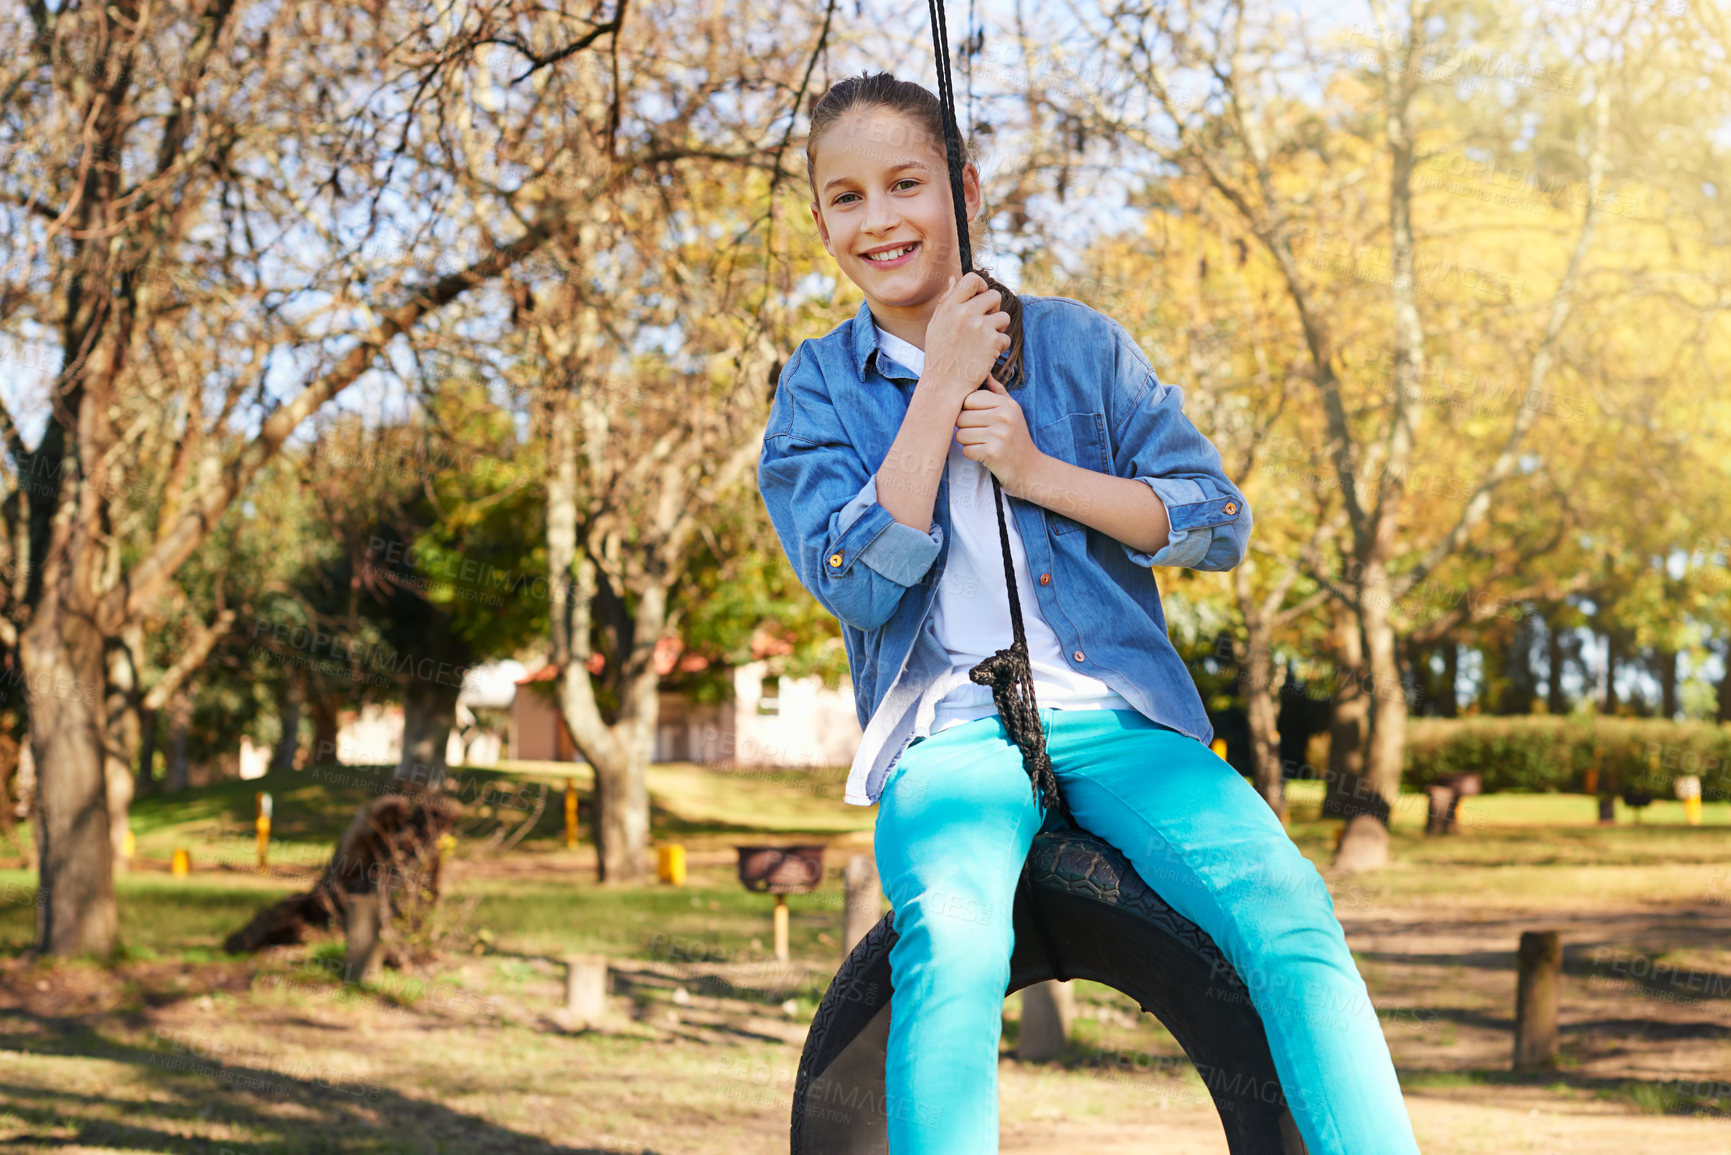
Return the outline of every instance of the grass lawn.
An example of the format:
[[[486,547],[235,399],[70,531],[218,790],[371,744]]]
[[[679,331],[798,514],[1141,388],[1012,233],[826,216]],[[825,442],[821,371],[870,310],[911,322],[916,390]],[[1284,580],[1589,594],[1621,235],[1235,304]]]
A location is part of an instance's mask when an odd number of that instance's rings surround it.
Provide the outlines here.
[[[355,808],[383,786],[384,770],[330,767],[140,800],[132,812],[139,856],[118,882],[124,949],[116,961],[36,964],[24,955],[34,933],[34,878],[22,869],[0,870],[0,1142],[4,1151],[711,1152],[785,1151],[787,1104],[805,1028],[838,960],[844,859],[869,849],[875,810],[842,804],[839,773],[729,773],[677,763],[651,768],[652,838],[688,847],[687,886],[597,887],[591,846],[563,847],[560,766],[457,773],[473,814],[448,876],[444,959],[429,969],[346,988],[322,965],[343,951],[335,937],[239,959],[223,954],[219,943],[267,902],[307,885]],[[1493,795],[1469,799],[1458,835],[1426,838],[1420,801],[1396,807],[1390,869],[1328,882],[1378,1010],[1426,1153],[1529,1150],[1725,1152],[1731,1088],[1731,804],[1708,805],[1703,826],[1683,825],[1681,803],[1660,803],[1601,829],[1591,797]],[[1162,1027],[1111,988],[1078,981],[1078,1016],[1067,1058],[1051,1065],[1015,1062],[1019,998],[1007,1000],[1000,1079],[1004,1151],[1224,1151],[1217,1120],[1200,1081]],[[1558,1070],[1538,1078],[1507,1072],[1515,942],[1521,929],[1545,924],[1564,932],[1563,1046]],[[826,843],[828,876],[814,894],[790,896],[792,963],[776,964],[769,952],[771,899],[738,885],[730,847],[756,841]],[[561,1020],[564,953],[608,954],[616,1019],[606,1030],[571,1031]],[[1339,823],[1319,821],[1320,782],[1290,783],[1291,835],[1324,872]],[[270,873],[254,867],[253,793],[265,788],[275,800]],[[533,818],[527,838],[505,855],[490,848],[491,828]],[[165,868],[174,847],[191,849],[194,874],[176,879]],[[573,781],[586,808],[590,783],[579,767]]]

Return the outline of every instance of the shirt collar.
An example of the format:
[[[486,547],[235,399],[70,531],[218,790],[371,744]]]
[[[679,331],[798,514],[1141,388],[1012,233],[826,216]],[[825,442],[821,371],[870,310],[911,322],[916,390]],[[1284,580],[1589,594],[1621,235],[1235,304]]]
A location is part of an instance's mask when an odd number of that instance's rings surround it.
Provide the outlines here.
[[[917,380],[917,376],[910,374],[905,368],[883,356],[879,343],[874,319],[869,306],[869,301],[863,301],[852,323],[852,347],[857,375],[863,386],[867,371],[876,355],[878,371],[892,380]],[[893,373],[885,369],[895,369]]]

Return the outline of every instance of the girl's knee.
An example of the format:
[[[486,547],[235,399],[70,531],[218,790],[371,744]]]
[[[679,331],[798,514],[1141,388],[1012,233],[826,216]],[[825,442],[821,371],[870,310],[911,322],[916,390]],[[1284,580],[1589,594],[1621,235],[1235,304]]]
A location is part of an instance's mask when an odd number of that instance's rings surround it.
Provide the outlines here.
[[[900,959],[952,979],[965,981],[971,976],[1007,980],[1014,938],[1008,909],[999,910],[977,896],[931,892],[897,910],[895,918],[898,941],[892,952],[892,963]]]

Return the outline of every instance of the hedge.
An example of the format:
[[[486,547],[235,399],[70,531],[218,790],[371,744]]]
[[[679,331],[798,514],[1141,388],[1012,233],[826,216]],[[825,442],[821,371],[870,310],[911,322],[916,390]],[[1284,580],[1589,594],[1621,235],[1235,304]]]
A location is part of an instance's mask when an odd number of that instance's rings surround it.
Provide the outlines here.
[[[1448,774],[1478,771],[1485,792],[1586,792],[1588,771],[1598,759],[1598,793],[1646,792],[1659,799],[1673,799],[1675,778],[1692,774],[1699,777],[1704,800],[1731,800],[1731,725],[1696,720],[1680,723],[1658,719],[1538,716],[1479,716],[1464,718],[1414,718],[1408,719],[1403,783],[1420,790]]]

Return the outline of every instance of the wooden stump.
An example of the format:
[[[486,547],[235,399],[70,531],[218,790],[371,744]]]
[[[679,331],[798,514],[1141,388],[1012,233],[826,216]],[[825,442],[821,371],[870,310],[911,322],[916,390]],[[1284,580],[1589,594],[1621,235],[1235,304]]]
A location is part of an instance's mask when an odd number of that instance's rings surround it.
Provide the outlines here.
[[[1528,931],[1521,934],[1518,955],[1518,976],[1513,1069],[1519,1071],[1555,1066],[1558,1038],[1558,1008],[1562,952],[1557,931]]]
[[[841,954],[845,962],[859,942],[880,919],[880,901],[881,886],[873,854],[860,853],[850,856],[845,869],[846,900]]]
[[[1603,825],[1615,825],[1615,796],[1601,796],[1598,800],[1598,824]]]
[[[1454,810],[1457,799],[1455,790],[1448,785],[1434,784],[1427,788],[1429,803],[1426,831],[1427,835],[1442,835],[1450,832]]]
[[[566,955],[566,1011],[577,1027],[593,1025],[605,1018],[607,989],[607,964],[605,955],[595,954]]]
[[[1070,1026],[1074,1016],[1074,994],[1070,983],[1049,980],[1024,988],[1022,992],[1022,1011],[1017,1057],[1025,1061],[1050,1061],[1061,1057],[1069,1038]]]
[[[346,981],[353,983],[367,982],[376,978],[382,963],[383,945],[381,941],[382,921],[380,895],[375,892],[350,894],[345,899],[345,923],[347,946],[344,972]]]

